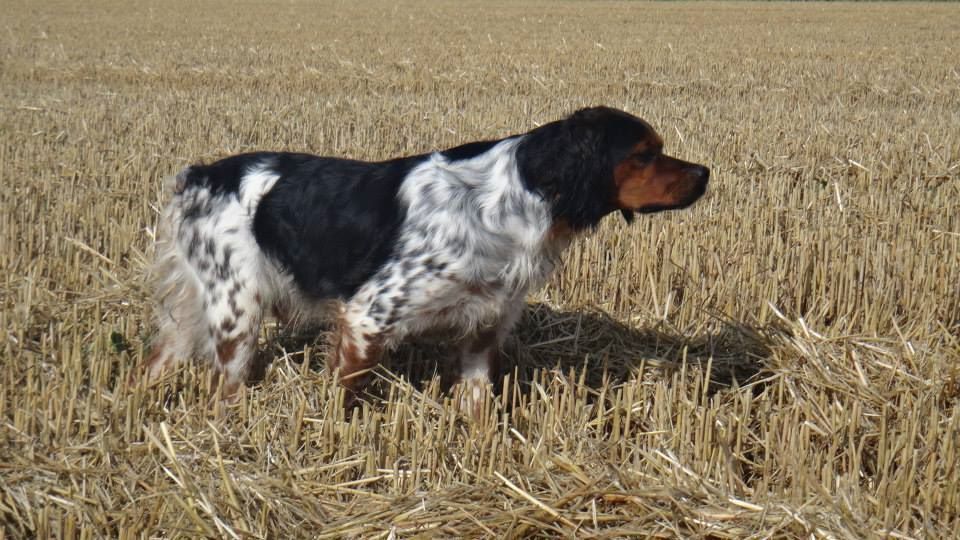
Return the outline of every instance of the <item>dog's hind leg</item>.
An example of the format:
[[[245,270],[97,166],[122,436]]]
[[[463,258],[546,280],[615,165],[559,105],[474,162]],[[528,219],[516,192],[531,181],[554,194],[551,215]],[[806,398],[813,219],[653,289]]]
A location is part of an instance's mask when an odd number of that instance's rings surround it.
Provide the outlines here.
[[[332,372],[339,372],[339,381],[347,392],[345,405],[349,406],[353,404],[357,395],[366,387],[372,377],[372,369],[378,365],[383,355],[388,339],[385,329],[376,318],[370,316],[367,309],[359,302],[351,302],[341,306],[337,317],[334,341],[334,349],[328,358],[328,369]]]
[[[204,308],[206,315],[206,357],[213,360],[213,367],[221,374],[223,398],[231,398],[246,383],[255,355],[264,310],[275,301],[271,286],[273,281],[264,256],[257,244],[249,224],[249,217],[237,202],[230,202],[216,219],[206,227],[211,235],[202,241],[202,248],[198,250],[196,266],[204,286]]]
[[[263,293],[259,290],[256,278],[239,271],[230,279],[207,291],[209,332],[215,361],[214,368],[222,375],[222,394],[225,399],[232,397],[247,380],[256,352],[259,333],[264,311]]]

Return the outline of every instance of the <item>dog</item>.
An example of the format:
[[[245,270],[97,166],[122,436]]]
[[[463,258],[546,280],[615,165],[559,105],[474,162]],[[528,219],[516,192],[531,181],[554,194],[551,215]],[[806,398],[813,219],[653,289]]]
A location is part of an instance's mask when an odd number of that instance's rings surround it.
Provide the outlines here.
[[[172,201],[164,208],[158,228],[155,266],[157,335],[143,364],[149,380],[189,358],[209,359],[221,378],[223,396],[231,396],[245,383],[256,349],[261,321],[270,312],[287,323],[333,319],[335,339],[327,363],[351,397],[361,391],[384,354],[405,337],[439,329],[456,332],[463,396],[476,403],[488,383],[499,373],[498,350],[523,310],[527,292],[544,284],[573,237],[596,227],[606,215],[619,211],[629,223],[635,214],[685,208],[705,194],[710,172],[707,167],[663,154],[663,140],[646,121],[614,108],[592,107],[518,135],[466,144],[446,150],[377,162],[369,162],[296,153],[260,152],[235,155],[210,164],[191,165],[176,175]]]

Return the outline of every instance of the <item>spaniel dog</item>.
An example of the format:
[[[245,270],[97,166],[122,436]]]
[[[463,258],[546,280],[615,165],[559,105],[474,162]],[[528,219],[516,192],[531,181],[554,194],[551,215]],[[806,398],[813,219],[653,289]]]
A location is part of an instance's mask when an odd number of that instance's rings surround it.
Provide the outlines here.
[[[454,330],[459,339],[460,376],[468,399],[479,400],[481,389],[499,372],[498,350],[522,311],[528,291],[544,284],[573,235],[595,228],[605,216],[618,210],[630,222],[635,214],[682,208],[695,202],[706,190],[710,169],[663,154],[663,141],[648,123],[624,111],[595,106],[519,135],[467,144],[443,151],[373,162],[283,152],[257,152],[232,156],[210,164],[189,166],[176,176],[172,200],[162,214],[158,235],[156,267],[158,332],[144,366],[149,379],[190,357],[209,359],[222,378],[224,396],[230,396],[245,382],[256,349],[261,321],[268,312],[288,321],[310,321],[322,317],[335,321],[335,341],[327,362],[352,397],[362,389],[385,352],[407,336],[437,329]]]

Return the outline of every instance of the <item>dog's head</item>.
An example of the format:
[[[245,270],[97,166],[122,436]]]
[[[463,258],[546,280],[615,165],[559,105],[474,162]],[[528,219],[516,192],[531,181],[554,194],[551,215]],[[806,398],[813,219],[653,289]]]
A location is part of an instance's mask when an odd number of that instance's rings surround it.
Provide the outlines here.
[[[527,134],[517,149],[518,168],[527,188],[539,193],[551,203],[554,219],[565,221],[574,231],[596,226],[605,215],[618,210],[630,221],[635,213],[647,213],[687,207],[704,194],[709,177],[709,168],[672,157],[663,153],[663,141],[648,123],[623,111],[605,107],[595,107],[581,110],[564,119],[540,127]]]

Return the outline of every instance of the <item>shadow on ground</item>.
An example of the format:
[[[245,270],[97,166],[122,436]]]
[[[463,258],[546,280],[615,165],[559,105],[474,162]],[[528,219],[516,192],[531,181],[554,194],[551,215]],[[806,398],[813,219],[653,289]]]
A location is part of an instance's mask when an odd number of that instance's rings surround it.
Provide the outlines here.
[[[732,321],[722,321],[713,325],[716,330],[698,335],[687,335],[665,324],[634,327],[599,311],[558,311],[545,304],[530,304],[503,349],[502,369],[506,373],[516,370],[518,383],[525,386],[535,379],[536,370],[555,369],[566,373],[575,372],[579,378],[585,367],[584,383],[593,388],[626,382],[641,368],[660,371],[665,375],[682,367],[685,361],[688,366],[710,366],[711,391],[717,391],[737,381],[741,385],[763,369],[770,354],[769,341],[761,330]],[[412,339],[391,353],[383,364],[391,373],[410,381],[419,389],[439,375],[443,389],[448,389],[456,375],[457,363],[453,346],[441,340]],[[308,355],[311,369],[324,370],[329,332],[321,328],[292,335],[281,332],[263,356],[267,360],[292,351],[300,351],[290,356],[296,363],[302,361],[305,348],[311,351]],[[260,380],[267,364],[261,360],[252,380]]]

